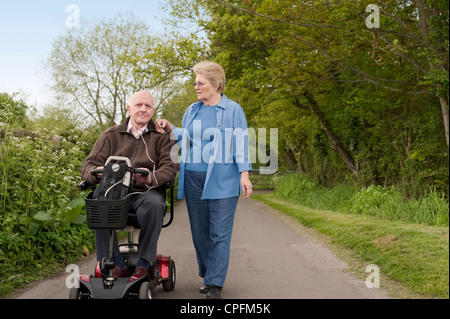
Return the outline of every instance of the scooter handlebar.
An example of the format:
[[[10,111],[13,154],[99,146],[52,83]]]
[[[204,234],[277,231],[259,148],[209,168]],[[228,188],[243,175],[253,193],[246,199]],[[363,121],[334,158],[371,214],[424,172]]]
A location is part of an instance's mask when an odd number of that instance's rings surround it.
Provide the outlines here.
[[[100,169],[95,169],[91,171],[91,175],[95,176],[97,174],[101,174],[103,172],[103,168],[98,168]]]
[[[143,176],[147,176],[149,175],[149,171],[144,169],[134,169],[134,173],[137,174],[141,174]]]
[[[141,174],[143,176],[147,176],[149,175],[149,171],[144,169],[133,169],[135,174]],[[100,169],[95,169],[91,171],[91,175],[95,176],[95,175],[103,173],[103,168],[98,168]]]

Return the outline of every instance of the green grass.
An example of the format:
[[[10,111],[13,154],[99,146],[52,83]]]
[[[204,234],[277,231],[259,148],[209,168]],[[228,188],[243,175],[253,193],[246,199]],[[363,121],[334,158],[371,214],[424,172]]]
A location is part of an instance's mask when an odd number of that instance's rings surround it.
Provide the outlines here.
[[[354,264],[375,264],[380,267],[381,279],[381,288],[387,288],[387,282],[397,282],[408,291],[408,298],[449,298],[449,227],[443,226],[433,226],[382,219],[378,216],[373,216],[307,208],[301,205],[279,199],[275,194],[268,194],[258,195],[254,194],[253,198],[263,202],[280,211],[294,218],[307,227],[315,229],[328,236],[332,243],[351,253]]]
[[[383,219],[396,220],[401,220],[406,222],[440,226],[449,226],[449,208],[448,195],[436,191],[432,189],[428,190],[425,195],[418,199],[411,198],[405,199],[404,194],[394,187],[385,187],[372,185],[358,189],[344,185],[340,185],[329,188],[318,184],[309,177],[302,174],[288,174],[274,177],[275,192],[278,197],[294,203],[317,209],[321,209],[354,213],[359,214],[375,216]]]
[[[254,190],[255,189],[264,190],[270,189],[271,191],[274,187],[273,180],[273,175],[256,174],[254,173],[255,174],[250,174],[250,179],[253,185]]]

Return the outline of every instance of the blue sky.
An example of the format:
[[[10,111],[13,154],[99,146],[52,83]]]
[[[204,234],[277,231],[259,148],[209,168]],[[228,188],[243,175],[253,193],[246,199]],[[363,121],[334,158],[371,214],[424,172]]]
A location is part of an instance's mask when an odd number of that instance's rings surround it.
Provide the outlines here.
[[[48,56],[51,50],[53,40],[67,31],[66,20],[73,12],[66,12],[67,5],[74,4],[79,8],[81,20],[95,21],[97,19],[109,18],[119,13],[132,13],[145,22],[157,33],[162,34],[164,27],[160,18],[167,15],[161,8],[164,0],[80,0],[18,0],[12,1],[0,0],[0,92],[24,92],[28,103],[39,107],[49,103],[51,99],[51,92],[48,86],[48,76],[43,66],[43,62]]]

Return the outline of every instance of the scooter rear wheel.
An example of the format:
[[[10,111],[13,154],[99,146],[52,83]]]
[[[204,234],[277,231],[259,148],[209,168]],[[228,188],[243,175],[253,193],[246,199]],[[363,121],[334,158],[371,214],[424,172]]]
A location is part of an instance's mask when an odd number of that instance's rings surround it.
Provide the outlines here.
[[[169,276],[168,280],[164,281],[163,282],[163,287],[166,292],[173,291],[175,287],[176,279],[176,273],[175,262],[171,259],[169,259]]]

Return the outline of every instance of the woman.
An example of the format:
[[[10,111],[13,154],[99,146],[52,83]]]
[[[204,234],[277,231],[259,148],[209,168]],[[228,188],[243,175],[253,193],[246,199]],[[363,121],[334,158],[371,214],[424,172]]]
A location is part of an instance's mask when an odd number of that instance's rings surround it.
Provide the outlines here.
[[[195,87],[199,101],[188,107],[182,121],[183,129],[174,126],[166,120],[157,120],[156,127],[162,134],[166,128],[173,133],[181,143],[181,156],[179,178],[178,198],[182,199],[185,194],[193,241],[196,251],[200,277],[204,278],[204,283],[199,292],[206,293],[208,299],[221,299],[221,291],[224,284],[229,262],[231,238],[237,201],[241,193],[246,200],[252,194],[252,185],[249,179],[251,166],[248,155],[248,135],[246,118],[242,108],[223,94],[226,80],[223,68],[215,62],[203,61],[194,66],[194,73],[196,74]]]

